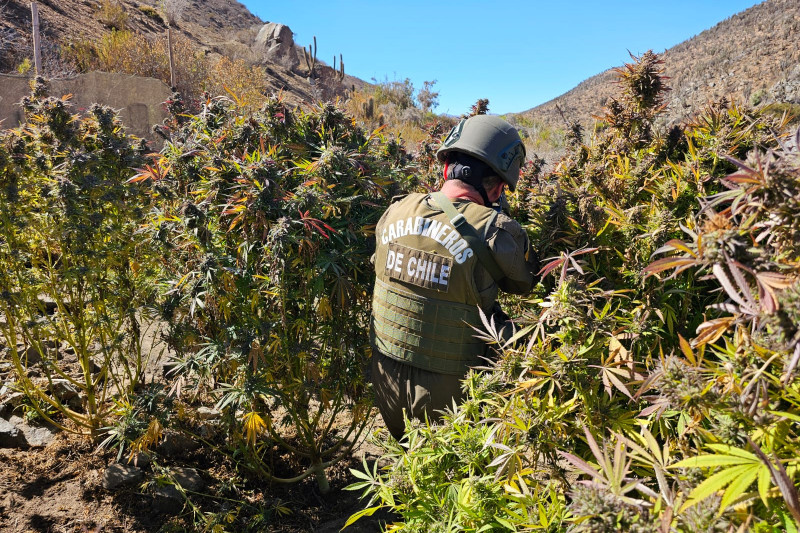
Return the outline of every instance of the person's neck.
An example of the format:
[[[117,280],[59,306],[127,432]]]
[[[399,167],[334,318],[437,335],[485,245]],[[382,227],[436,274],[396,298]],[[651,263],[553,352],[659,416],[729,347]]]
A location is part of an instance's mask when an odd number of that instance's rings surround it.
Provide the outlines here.
[[[475,188],[459,180],[446,180],[440,191],[452,201],[457,200],[467,200],[481,205],[485,205],[481,196]]]

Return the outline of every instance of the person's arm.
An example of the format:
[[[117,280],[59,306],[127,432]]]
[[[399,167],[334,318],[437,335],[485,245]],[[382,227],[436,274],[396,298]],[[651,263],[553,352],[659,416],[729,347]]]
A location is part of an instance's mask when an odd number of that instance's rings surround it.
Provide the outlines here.
[[[504,277],[496,281],[500,290],[515,294],[524,294],[530,291],[538,280],[539,263],[537,255],[531,247],[527,234],[520,224],[501,212],[487,232],[487,244],[499,267],[504,272]]]

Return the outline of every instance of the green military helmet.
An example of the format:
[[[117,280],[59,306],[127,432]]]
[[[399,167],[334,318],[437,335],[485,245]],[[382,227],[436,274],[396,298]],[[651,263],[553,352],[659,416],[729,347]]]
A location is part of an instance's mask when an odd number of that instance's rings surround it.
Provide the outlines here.
[[[511,191],[515,190],[519,177],[519,171],[525,160],[526,154],[525,148],[516,129],[504,120],[496,116],[486,115],[477,115],[462,120],[452,129],[437,152],[438,161],[445,161],[448,152],[455,151],[465,153],[475,157],[489,165],[509,187]]]

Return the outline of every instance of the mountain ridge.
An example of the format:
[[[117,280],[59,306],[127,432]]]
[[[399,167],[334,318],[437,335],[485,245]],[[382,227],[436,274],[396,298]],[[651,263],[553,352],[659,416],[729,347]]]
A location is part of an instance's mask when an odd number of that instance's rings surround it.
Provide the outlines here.
[[[796,40],[800,32],[800,3],[796,0],[768,0],[734,15],[695,36],[672,47],[663,52],[664,72],[671,87],[663,120],[674,122],[687,119],[705,104],[725,98],[756,104],[778,101],[800,103],[800,46]],[[549,101],[524,111],[508,114],[514,120],[521,120],[540,124],[550,128],[564,129],[566,120],[589,128],[594,120],[593,116],[599,113],[615,92],[615,69],[610,68],[583,81],[567,92]]]

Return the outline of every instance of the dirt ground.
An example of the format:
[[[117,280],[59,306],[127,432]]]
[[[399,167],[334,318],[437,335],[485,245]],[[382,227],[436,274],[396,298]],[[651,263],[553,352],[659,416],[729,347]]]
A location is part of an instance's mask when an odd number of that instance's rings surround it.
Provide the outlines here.
[[[156,497],[139,483],[119,490],[107,490],[102,487],[102,475],[107,465],[115,460],[115,454],[107,450],[99,450],[84,439],[61,433],[46,449],[0,449],[0,531],[7,533],[40,532],[125,532],[190,531],[201,530],[191,518],[191,507],[180,502]],[[288,514],[271,518],[262,531],[285,533],[314,532],[332,533],[340,530],[349,516],[364,507],[356,492],[342,490],[355,480],[347,468],[361,468],[361,457],[366,455],[368,462],[375,460],[378,449],[366,442],[355,452],[352,461],[342,461],[329,470],[331,492],[325,495],[320,494],[314,481],[310,479],[292,487],[268,486],[250,492],[248,497],[286,507]],[[212,489],[219,484],[219,465],[208,466],[213,459],[205,450],[197,450],[180,459],[180,464],[197,468]],[[344,531],[355,533],[377,532],[389,517],[385,514],[363,518]],[[194,501],[205,511],[218,511],[236,503],[215,500],[211,497],[198,496]]]
[[[87,439],[62,432],[46,448],[17,449],[0,447],[0,533],[41,532],[45,533],[102,532],[128,533],[198,531],[201,520],[193,518],[191,504],[154,495],[153,480],[156,476],[153,465],[143,466],[144,477],[139,482],[109,491],[102,486],[103,473],[107,467],[117,461],[116,451],[100,448]],[[348,460],[342,460],[327,470],[331,488],[329,494],[321,495],[313,477],[295,485],[248,486],[238,483],[244,490],[239,494],[225,492],[225,481],[237,475],[235,465],[206,447],[191,447],[184,451],[160,455],[159,466],[164,468],[187,467],[196,469],[207,486],[190,498],[200,511],[218,513],[232,509],[242,502],[268,508],[284,508],[288,513],[268,517],[266,525],[254,529],[274,533],[338,532],[352,514],[364,508],[357,492],[343,490],[356,480],[348,469],[362,469],[362,457],[371,465],[380,456],[380,449],[363,436]],[[142,351],[151,355],[145,368],[145,382],[162,380],[168,355],[159,335],[159,324],[154,322],[143,326]],[[365,517],[346,529],[344,533],[375,533],[391,517],[377,513],[371,517]],[[376,408],[364,435],[386,428]],[[7,362],[0,370],[0,387],[12,377]]]

